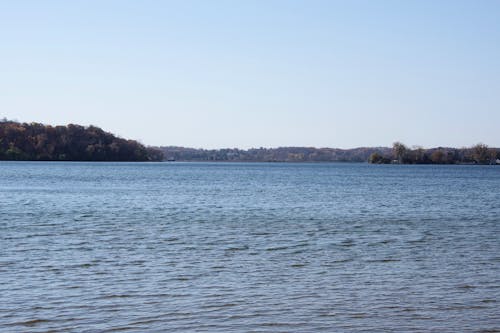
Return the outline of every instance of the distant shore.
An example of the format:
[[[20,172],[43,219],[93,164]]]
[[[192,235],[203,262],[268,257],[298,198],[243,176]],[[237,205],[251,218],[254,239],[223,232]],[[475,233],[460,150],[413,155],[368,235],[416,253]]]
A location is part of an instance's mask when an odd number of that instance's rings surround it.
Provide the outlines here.
[[[410,149],[397,141],[392,148],[386,147],[365,147],[349,149],[302,147],[256,148],[245,150],[236,148],[218,149],[200,149],[172,146],[156,147],[164,153],[164,160],[169,161],[198,162],[329,162],[366,162],[374,164],[493,164],[500,164],[500,148],[490,148],[485,145],[480,144],[467,148],[457,148],[441,147],[426,149],[419,147]]]
[[[0,160],[37,161],[111,161],[134,162],[157,161],[214,162],[366,162],[374,164],[500,164],[500,148],[491,148],[484,144],[478,144],[465,148],[440,147],[427,149],[417,146],[411,149],[399,142],[395,142],[392,147],[363,147],[350,149],[303,147],[255,148],[249,149],[228,148],[224,149],[201,149],[171,146],[148,147],[134,140],[120,138],[95,126],[84,126],[73,124],[65,126],[54,126],[37,123],[21,123],[4,119],[0,123]]]

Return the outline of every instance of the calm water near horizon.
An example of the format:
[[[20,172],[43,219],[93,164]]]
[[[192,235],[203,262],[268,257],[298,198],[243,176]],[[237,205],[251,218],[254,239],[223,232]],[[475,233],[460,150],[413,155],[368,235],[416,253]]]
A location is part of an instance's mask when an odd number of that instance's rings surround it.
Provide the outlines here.
[[[336,164],[228,163],[100,163],[0,162],[0,332],[401,332],[500,332],[500,166],[463,166]]]

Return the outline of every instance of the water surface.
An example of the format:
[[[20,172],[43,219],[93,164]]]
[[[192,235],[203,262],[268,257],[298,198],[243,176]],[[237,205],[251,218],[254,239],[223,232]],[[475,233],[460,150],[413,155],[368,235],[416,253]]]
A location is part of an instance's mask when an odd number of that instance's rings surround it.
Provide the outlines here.
[[[500,168],[491,166],[411,166],[354,164],[120,163],[71,163],[1,162],[0,167],[0,332],[7,332],[369,332],[500,332]]]

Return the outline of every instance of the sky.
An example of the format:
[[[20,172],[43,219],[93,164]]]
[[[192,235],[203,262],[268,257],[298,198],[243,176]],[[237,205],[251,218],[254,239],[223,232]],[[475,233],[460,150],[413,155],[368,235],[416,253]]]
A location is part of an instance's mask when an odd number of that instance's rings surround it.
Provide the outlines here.
[[[0,0],[0,116],[24,122],[39,122],[56,125],[72,123],[97,126],[123,137],[137,140],[148,145],[173,145],[199,148],[304,146],[349,148],[365,146],[391,146],[394,141],[427,147],[446,146],[462,147],[480,143],[500,147],[500,1],[475,0],[405,1],[261,0],[213,1],[92,0],[52,1]]]

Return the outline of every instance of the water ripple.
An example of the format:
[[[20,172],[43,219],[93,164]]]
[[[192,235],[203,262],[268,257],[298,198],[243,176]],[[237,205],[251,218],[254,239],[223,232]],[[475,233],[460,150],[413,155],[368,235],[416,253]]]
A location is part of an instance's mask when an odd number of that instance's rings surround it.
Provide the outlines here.
[[[500,297],[500,190],[499,168],[448,166],[418,166],[414,168],[342,164],[139,164],[89,163],[0,163],[0,332],[13,332],[428,332],[500,332],[498,301]]]

